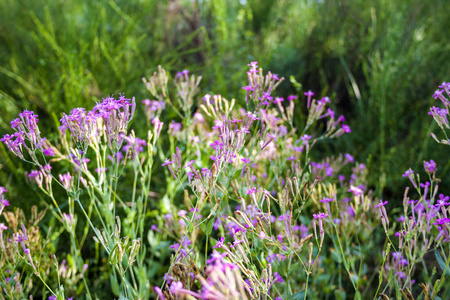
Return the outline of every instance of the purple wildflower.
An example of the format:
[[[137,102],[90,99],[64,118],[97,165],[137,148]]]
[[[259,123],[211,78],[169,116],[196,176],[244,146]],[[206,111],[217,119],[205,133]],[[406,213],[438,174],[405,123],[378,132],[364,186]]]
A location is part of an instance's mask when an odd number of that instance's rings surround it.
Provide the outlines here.
[[[310,89],[309,91],[304,93],[305,96],[307,96],[307,108],[309,108],[311,103],[311,97],[315,95],[314,94]]]
[[[252,187],[252,188],[247,189],[247,194],[252,194],[257,192],[257,191],[256,187]]]
[[[171,174],[172,174],[175,179],[177,179],[177,176],[175,174],[171,165],[172,163],[173,165],[174,161],[170,161],[170,159],[166,159],[166,161],[160,166],[167,166]]]
[[[224,145],[223,143],[217,140],[212,143],[210,143],[210,146],[215,150],[223,149],[223,145]]]
[[[247,158],[241,158],[241,161],[245,162],[243,163],[246,164],[251,163],[251,160]]]
[[[381,199],[380,202],[378,205],[375,205],[375,208],[379,208],[386,205],[388,202],[389,201],[384,201],[384,203]]]
[[[166,159],[166,161],[160,166],[164,166],[169,165],[174,163],[174,161],[170,161],[170,159]]]
[[[314,219],[322,219],[328,217],[328,215],[324,213],[320,212],[319,214],[313,214]]]
[[[178,123],[172,120],[172,121],[169,125],[169,134],[171,134],[173,136],[180,132],[182,129],[182,124],[180,123]]]
[[[434,100],[435,99],[439,98],[439,96],[443,94],[444,90],[442,90],[438,89],[438,91],[437,89],[433,95]]]
[[[133,159],[137,157],[138,157],[139,153],[143,152],[144,148],[143,147],[147,145],[146,141],[141,139],[137,137],[135,137],[134,132],[129,136],[124,136],[124,138],[127,144],[123,147],[123,151],[132,153],[132,155]]]
[[[53,148],[49,147],[49,148],[43,150],[44,155],[52,157],[53,155],[54,157],[54,152]]]
[[[214,250],[216,248],[221,248],[223,245],[223,243],[225,239],[226,238],[222,237],[220,239],[214,247],[213,245]]]
[[[192,166],[195,162],[195,160],[192,160],[188,162],[184,168],[188,168]]]
[[[323,203],[330,202],[334,201],[334,198],[324,198],[320,200],[319,201]]]
[[[432,223],[435,225],[441,225],[445,224],[450,223],[450,218],[439,218],[441,219],[436,219],[436,223]]]
[[[59,174],[59,177],[60,181],[65,189],[68,191],[70,190],[71,186],[71,181],[72,177],[69,171],[65,174]]]
[[[348,188],[348,192],[352,192],[354,196],[361,195],[365,192],[364,191],[358,187],[352,186],[352,184],[349,190]]]
[[[344,124],[342,124],[342,128],[345,133],[350,133],[351,131],[350,127],[348,125]]]
[[[351,163],[355,162],[354,161],[354,160],[353,156],[347,153],[343,156],[345,156],[345,161],[347,161]]]
[[[157,295],[161,300],[165,300],[165,297],[161,289],[160,288],[155,286],[154,289],[154,290]]]
[[[405,172],[402,176],[403,177],[408,177],[412,175],[413,173],[414,175],[414,171],[410,169],[406,171]]]
[[[430,174],[431,173],[437,172],[436,171],[436,163],[432,160],[428,161],[430,162],[425,161],[423,162],[425,171]]]
[[[275,272],[273,276],[274,276],[274,280],[272,281],[277,282],[283,283],[284,281],[282,277],[280,276],[278,272]]]

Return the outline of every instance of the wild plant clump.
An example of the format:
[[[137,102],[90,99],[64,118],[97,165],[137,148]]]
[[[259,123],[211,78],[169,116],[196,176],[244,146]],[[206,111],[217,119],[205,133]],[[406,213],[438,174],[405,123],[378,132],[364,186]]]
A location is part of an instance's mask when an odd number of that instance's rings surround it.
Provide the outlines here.
[[[310,90],[300,99],[295,95],[277,98],[275,91],[284,79],[270,72],[265,74],[255,61],[249,65],[248,79],[241,101],[208,94],[199,97],[201,79],[185,70],[176,74],[173,84],[169,84],[169,75],[161,68],[143,82],[153,98],[141,101],[149,131],[140,139],[135,132],[144,131],[139,127],[132,129],[137,105],[135,99],[109,96],[90,109],[76,108],[61,117],[58,138],[52,141],[42,137],[36,113],[26,110],[10,123],[14,133],[5,135],[1,140],[13,154],[33,166],[26,179],[41,191],[43,212],[34,207],[29,218],[20,210],[3,210],[11,204],[5,197],[6,189],[0,186],[0,212],[6,221],[0,224],[0,264],[1,299],[23,299],[35,295],[50,299],[93,299],[116,296],[120,299],[304,299],[382,297],[409,297],[422,293],[431,299],[450,292],[442,290],[450,261],[449,236],[449,197],[438,193],[437,167],[433,160],[423,162],[428,181],[421,182],[411,169],[405,173],[418,193],[411,200],[407,188],[401,209],[386,210],[388,202],[375,197],[366,180],[369,170],[347,153],[318,159],[313,150],[316,144],[352,132],[344,117],[336,114],[328,97],[316,97]],[[448,99],[438,94],[446,109],[432,108],[431,113],[442,129],[448,129],[447,112]],[[435,259],[430,263],[430,252]],[[442,87],[448,92],[448,83]]]

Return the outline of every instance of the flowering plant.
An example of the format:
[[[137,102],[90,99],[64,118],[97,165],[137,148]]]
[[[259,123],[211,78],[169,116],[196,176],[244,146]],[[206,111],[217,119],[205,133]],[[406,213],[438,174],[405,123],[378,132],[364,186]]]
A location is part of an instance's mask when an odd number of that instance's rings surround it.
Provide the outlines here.
[[[393,259],[388,259],[389,250],[394,244],[390,239],[392,228],[385,206],[388,202],[374,197],[366,182],[368,169],[347,153],[315,160],[313,150],[316,143],[352,132],[342,116],[337,116],[328,97],[315,98],[312,91],[305,92],[305,106],[295,94],[282,99],[274,93],[284,79],[268,71],[266,75],[256,62],[251,62],[247,74],[248,80],[242,102],[208,94],[198,98],[201,79],[185,70],[175,76],[172,93],[168,74],[161,68],[143,82],[153,98],[142,100],[148,127],[145,140],[135,136],[140,127],[134,126],[136,101],[123,96],[105,98],[91,109],[77,108],[61,117],[60,138],[53,142],[41,136],[37,116],[26,110],[10,123],[15,134],[7,134],[1,140],[12,153],[34,166],[27,176],[50,201],[43,201],[60,236],[53,238],[49,229],[45,240],[37,228],[45,213],[26,221],[24,217],[10,218],[11,212],[3,213],[7,224],[0,223],[1,260],[8,270],[0,270],[0,277],[6,298],[20,298],[37,291],[25,283],[37,277],[47,289],[41,294],[57,300],[86,295],[87,299],[98,297],[92,286],[102,286],[108,278],[111,293],[123,299],[276,299],[322,298],[331,293],[340,300],[350,294],[360,298],[372,291],[374,275],[381,274],[377,294],[384,281],[383,296],[391,287],[399,294],[412,284],[413,264],[424,259],[418,247],[424,251],[447,245],[448,231],[446,226],[447,200],[444,196],[436,207],[435,164],[427,161],[425,168],[432,182],[418,190],[421,200],[410,207],[414,223],[405,222],[398,234],[400,244]],[[382,228],[389,238],[382,256],[382,266],[369,271],[376,228]],[[442,226],[433,243],[424,234],[432,225]],[[69,245],[62,254],[44,246],[58,241]],[[0,188],[0,214],[10,202],[4,198],[5,188]],[[296,118],[306,110],[305,123],[298,127]],[[163,123],[169,109],[176,117]],[[403,219],[410,213],[406,199]],[[449,264],[444,249],[439,255]],[[410,170],[407,175],[418,186]],[[126,187],[123,179],[132,183]]]

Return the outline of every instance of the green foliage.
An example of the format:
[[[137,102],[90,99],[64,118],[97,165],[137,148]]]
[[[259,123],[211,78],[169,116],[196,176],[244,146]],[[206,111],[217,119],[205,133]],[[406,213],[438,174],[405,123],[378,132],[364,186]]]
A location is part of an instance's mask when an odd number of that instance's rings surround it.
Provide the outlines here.
[[[285,21],[286,27],[273,22],[271,39],[267,36],[267,46],[273,44],[278,45],[270,60],[270,69],[285,74],[293,73],[296,79],[315,91],[321,90],[334,92],[341,111],[352,114],[349,119],[354,130],[350,139],[339,141],[333,147],[353,149],[355,156],[365,158],[373,154],[371,184],[377,186],[380,196],[384,189],[391,196],[399,196],[398,186],[401,172],[411,165],[417,168],[424,159],[445,157],[443,151],[431,151],[429,135],[431,118],[424,120],[423,113],[433,101],[431,95],[438,83],[446,79],[450,65],[448,57],[449,45],[442,36],[450,24],[445,12],[446,1],[393,1],[325,1],[316,4],[297,1],[286,14],[280,9],[273,10],[273,19]]]
[[[35,110],[39,115],[45,137],[53,138],[61,116],[76,107],[89,107],[110,93],[134,95],[139,102],[148,96],[140,81],[143,76],[149,77],[159,64],[172,72],[188,69],[203,77],[202,91],[242,98],[244,94],[241,89],[247,63],[255,59],[264,67],[291,79],[291,84],[280,85],[281,94],[303,93],[303,87],[332,96],[340,112],[346,115],[353,131],[347,138],[331,143],[318,145],[321,155],[345,150],[361,160],[368,159],[369,185],[377,189],[377,194],[387,199],[401,199],[403,182],[401,175],[408,167],[416,168],[425,160],[447,161],[443,147],[430,148],[431,117],[424,120],[424,113],[434,101],[430,95],[440,81],[449,80],[449,45],[445,35],[450,25],[446,0],[426,1],[413,0],[399,1],[378,0],[332,1],[287,0],[279,1],[265,0],[231,1],[227,0],[191,1],[123,0],[77,1],[46,0],[26,1],[2,0],[0,4],[0,136],[10,131],[8,122],[24,109]],[[0,182],[9,188],[11,201],[28,213],[32,204],[38,203],[35,192],[23,179],[28,168],[6,151],[0,142]],[[162,260],[167,259],[163,250],[168,247],[149,233],[149,252]],[[370,270],[358,269],[358,249],[353,249],[351,265],[355,272],[366,275]],[[330,253],[330,260],[342,263],[342,254],[337,250]],[[161,267],[153,262],[147,271],[153,278]],[[152,180],[152,185],[164,184],[162,172]],[[208,235],[213,224],[212,219],[201,228]],[[334,290],[335,297],[342,300],[346,297],[345,291]],[[59,233],[55,232],[51,245],[58,248]],[[450,168],[450,161],[440,173],[444,179]],[[144,136],[142,126],[134,126],[139,136]],[[111,289],[116,287],[115,279],[109,276]],[[105,286],[103,281],[94,287],[100,291]],[[165,117],[169,120],[176,116],[173,112]],[[101,269],[92,271],[101,278]],[[297,111],[299,119],[304,118],[301,111]],[[239,170],[234,173],[235,180],[240,174]],[[123,178],[131,185],[131,178]],[[448,188],[444,182],[440,188]]]

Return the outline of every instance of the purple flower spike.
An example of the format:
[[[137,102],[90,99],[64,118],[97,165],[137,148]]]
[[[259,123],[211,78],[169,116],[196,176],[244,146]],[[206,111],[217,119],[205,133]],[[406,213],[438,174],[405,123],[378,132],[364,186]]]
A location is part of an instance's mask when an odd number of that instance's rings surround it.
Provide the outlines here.
[[[309,91],[304,93],[305,96],[307,96],[307,108],[310,108],[311,101],[311,97],[315,95],[314,94],[310,89]]]
[[[304,134],[306,135],[304,135],[300,138],[304,143],[311,139],[313,137],[310,135]]]
[[[403,177],[408,177],[415,188],[417,188],[417,186],[414,179],[414,171],[411,169],[410,169],[406,171],[405,172],[402,176]]]
[[[320,200],[319,201],[323,203],[330,202],[334,201],[334,198],[324,198]]]
[[[403,177],[408,177],[412,175],[413,173],[414,175],[414,171],[410,169],[406,171],[405,172],[402,176]]]
[[[438,90],[440,89],[436,90],[434,94],[433,93],[433,98],[435,99],[439,98],[439,96],[443,94],[444,90]]]
[[[59,174],[59,177],[60,181],[66,190],[69,191],[71,187],[72,184],[71,181],[72,178],[70,172],[65,173],[67,174]]]
[[[284,281],[282,277],[280,276],[278,272],[275,272],[273,276],[274,276],[274,282],[278,282],[283,283]]]
[[[314,93],[310,90],[304,93],[304,95],[308,97],[310,97],[314,96]]]
[[[170,159],[166,159],[166,161],[160,166],[167,166],[169,170],[176,180],[177,178],[177,176],[175,174],[171,165],[172,163],[173,165],[174,161],[170,161]]]
[[[222,237],[220,239],[214,247],[213,245],[213,249],[220,248],[223,246],[223,243],[225,239],[226,238]]]
[[[347,153],[346,155],[345,153],[345,160],[351,163],[355,162],[354,161],[354,157],[351,155]]]
[[[244,164],[252,163],[251,162],[251,160],[247,158],[243,158],[240,160],[244,162]]]
[[[54,156],[54,152],[53,148],[48,148],[43,150],[44,155],[52,157]]]
[[[164,166],[169,165],[174,163],[174,161],[170,161],[170,159],[166,159],[166,161],[160,166]]]
[[[161,300],[165,300],[165,297],[161,289],[160,288],[155,286],[154,289],[154,290],[157,295]]]
[[[375,208],[379,208],[378,209],[381,219],[381,221],[385,231],[387,231],[387,224],[389,224],[389,221],[386,210],[384,206],[388,203],[388,201],[384,201],[380,199],[380,203],[377,205],[375,205]]]
[[[258,66],[258,62],[256,61],[252,61],[254,62],[251,62],[247,65],[253,69],[256,69]]]
[[[351,131],[350,127],[348,125],[344,124],[342,124],[342,128],[345,133],[350,133]]]
[[[378,205],[375,205],[375,208],[379,208],[386,205],[388,202],[389,201],[383,201],[385,202],[381,201],[380,202]]]
[[[38,116],[31,111],[25,110],[19,114],[19,118],[17,118],[11,122],[11,128],[15,130],[15,133],[11,135],[7,133],[0,141],[4,143],[11,152],[15,155],[22,159],[24,159],[22,151],[24,147],[33,157],[35,150],[41,149],[46,138],[41,138],[39,128],[37,124],[38,122]]]
[[[179,294],[182,289],[183,289],[183,285],[182,282],[173,282],[170,287],[170,292],[175,295]]]
[[[435,225],[441,225],[445,224],[450,223],[450,218],[442,218],[440,219],[436,219],[436,223],[433,224]]]
[[[172,120],[172,121],[169,125],[169,130],[168,132],[173,136],[174,136],[182,130],[182,124],[180,123],[178,123]]]
[[[195,160],[192,160],[188,162],[184,168],[188,168],[192,166],[195,162]]]
[[[324,213],[320,212],[319,214],[313,214],[314,219],[322,219],[328,217],[328,215]]]

